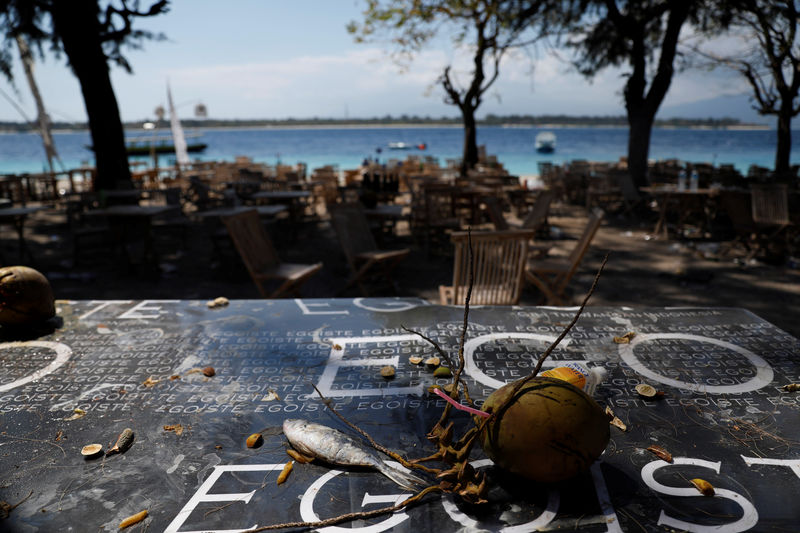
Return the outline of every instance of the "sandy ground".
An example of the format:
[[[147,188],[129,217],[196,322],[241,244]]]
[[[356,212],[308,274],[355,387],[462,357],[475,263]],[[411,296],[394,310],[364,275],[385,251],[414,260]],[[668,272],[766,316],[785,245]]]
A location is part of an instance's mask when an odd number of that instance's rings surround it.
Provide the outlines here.
[[[650,239],[654,220],[639,221],[609,216],[604,222],[570,287],[570,301],[578,304],[588,289],[605,253],[609,253],[609,261],[589,305],[673,307],[677,306],[743,307],[800,338],[800,270],[783,265],[775,266],[757,262],[742,266],[740,250],[719,254],[715,243]],[[47,275],[58,299],[211,299],[220,295],[234,299],[259,298],[259,293],[232,249],[214,250],[207,226],[192,225],[186,237],[161,235],[156,241],[160,274],[155,275],[137,263],[130,267],[113,247],[84,248],[76,259],[64,212],[50,208],[33,216],[25,227],[33,262],[24,261]],[[302,287],[301,295],[308,298],[349,297],[361,296],[356,289],[341,292],[350,271],[332,228],[324,216],[312,218],[295,228],[280,224],[270,227],[282,259],[294,262],[324,262],[322,271]],[[373,296],[417,296],[438,304],[438,285],[449,283],[452,273],[452,257],[444,253],[427,253],[401,223],[396,234],[383,239],[383,248],[410,247],[411,254],[396,270],[397,292],[388,286],[375,286]],[[550,217],[553,253],[567,254],[586,219],[585,209],[574,206],[556,205]],[[0,232],[0,248],[7,264],[19,264],[15,233],[5,225]],[[521,305],[537,305],[541,294],[529,284],[523,291]],[[131,253],[135,263],[140,250],[133,246]]]

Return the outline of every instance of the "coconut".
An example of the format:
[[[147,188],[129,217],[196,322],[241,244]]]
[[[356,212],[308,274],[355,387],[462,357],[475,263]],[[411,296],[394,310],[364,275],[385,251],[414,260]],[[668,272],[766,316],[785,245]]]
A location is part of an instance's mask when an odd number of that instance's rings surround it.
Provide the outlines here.
[[[52,289],[49,282],[45,276],[36,270],[25,266],[12,266],[0,268],[0,325],[29,325],[44,321],[55,315],[54,299]]]
[[[556,482],[570,478],[587,469],[601,454],[608,443],[610,436],[608,419],[603,410],[589,395],[567,382],[549,377],[535,377],[524,385],[515,396],[486,426],[480,436],[481,448],[498,467],[538,482]],[[512,393],[515,382],[503,386],[490,395],[482,406],[484,410],[491,413],[500,407]]]

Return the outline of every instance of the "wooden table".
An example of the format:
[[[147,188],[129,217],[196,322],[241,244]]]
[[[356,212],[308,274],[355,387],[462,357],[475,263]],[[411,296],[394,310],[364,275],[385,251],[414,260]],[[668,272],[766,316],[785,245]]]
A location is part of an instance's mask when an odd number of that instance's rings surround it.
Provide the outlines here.
[[[448,382],[408,358],[435,354],[430,345],[404,327],[420,332],[456,354],[464,311],[460,307],[429,305],[415,298],[352,299],[234,300],[226,307],[210,309],[205,301],[119,300],[58,302],[53,329],[18,343],[16,332],[0,327],[0,418],[0,499],[15,506],[1,525],[5,531],[116,531],[123,518],[147,509],[149,517],[131,531],[222,532],[378,509],[403,500],[410,495],[373,470],[297,463],[284,485],[275,479],[289,459],[281,426],[286,418],[302,418],[349,431],[315,394],[312,384],[331,400],[329,405],[385,446],[413,458],[433,452],[425,434],[440,415],[445,402],[427,391],[429,386]],[[337,525],[355,531],[532,531],[540,529],[583,532],[730,531],[795,531],[800,518],[797,499],[800,429],[800,396],[782,388],[800,380],[800,341],[745,310],[732,308],[589,307],[544,368],[575,361],[606,368],[608,375],[593,396],[627,425],[626,431],[611,426],[611,442],[590,470],[571,480],[551,485],[521,481],[500,472],[477,446],[471,457],[473,466],[488,473],[490,503],[480,507],[465,505],[450,495],[432,494],[416,506],[361,523]],[[527,375],[540,354],[571,319],[575,309],[483,306],[471,309],[465,349],[465,381],[478,405],[499,386]],[[136,434],[126,453],[85,460],[79,452],[84,445],[97,442],[107,450],[126,427]],[[637,384],[651,383],[664,396],[647,400],[634,391]],[[715,496],[702,496],[688,480],[701,478],[715,486]],[[453,416],[458,435],[474,423],[460,411]],[[262,432],[264,445],[249,449],[244,441],[254,432]],[[673,455],[670,463],[647,449],[658,444]],[[385,364],[397,369],[392,381],[379,376]],[[637,332],[629,344],[616,344],[612,337]],[[199,369],[213,367],[214,375],[207,378]]]
[[[379,227],[379,238],[383,238],[384,232],[389,233],[394,232],[397,222],[410,219],[409,206],[397,204],[379,204],[372,208],[365,208],[364,212],[367,218],[378,223]]]
[[[251,195],[251,199],[257,202],[264,201],[271,203],[279,203],[287,205],[289,209],[290,218],[294,221],[299,221],[302,217],[302,213],[312,197],[311,191],[305,190],[281,190],[277,191],[260,191]]]
[[[197,211],[191,214],[196,217],[202,218],[221,217],[234,215],[251,210],[256,210],[261,218],[271,218],[276,216],[281,213],[286,212],[288,208],[284,205],[260,205],[258,206],[241,206],[216,208],[203,211]]]
[[[104,217],[108,220],[111,230],[115,232],[128,265],[132,270],[134,263],[127,247],[135,238],[141,237],[144,244],[141,260],[142,265],[149,268],[152,272],[158,272],[158,259],[154,246],[151,226],[153,219],[180,210],[180,206],[164,205],[115,205],[109,207],[89,210],[84,215],[90,217]]]
[[[713,217],[714,206],[709,205],[709,201],[717,197],[719,189],[706,188],[694,190],[680,190],[670,187],[641,187],[640,191],[655,197],[659,207],[659,217],[653,231],[654,235],[668,238],[669,234],[667,219],[670,213],[674,213],[677,219],[676,232],[679,236],[690,218],[694,216],[698,227],[698,232],[702,236],[709,224],[709,220]]]
[[[0,225],[7,224],[12,225],[17,233],[20,262],[24,262],[26,255],[31,262],[33,262],[33,257],[27,246],[24,236],[24,227],[27,216],[43,209],[42,207],[6,207],[0,209]],[[5,264],[5,259],[2,258],[2,254],[0,251],[0,258]]]

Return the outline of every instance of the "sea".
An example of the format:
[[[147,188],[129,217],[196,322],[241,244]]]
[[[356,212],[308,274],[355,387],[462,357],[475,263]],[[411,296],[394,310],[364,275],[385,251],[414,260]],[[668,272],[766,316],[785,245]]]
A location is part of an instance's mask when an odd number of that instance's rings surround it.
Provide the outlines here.
[[[278,127],[229,129],[225,128],[186,130],[191,142],[205,142],[208,146],[204,152],[190,155],[193,160],[232,160],[237,156],[248,156],[257,162],[291,164],[302,162],[310,169],[325,165],[335,165],[341,170],[358,167],[366,158],[386,163],[412,155],[433,157],[444,165],[448,159],[460,159],[463,143],[463,130],[459,127]],[[477,130],[478,145],[485,145],[486,153],[495,156],[512,175],[537,176],[540,162],[560,164],[577,159],[614,162],[627,154],[628,129],[621,127],[485,127]],[[655,128],[652,135],[649,157],[654,160],[677,159],[689,162],[707,162],[715,165],[731,164],[744,174],[753,165],[773,169],[777,133],[770,129]],[[35,133],[1,133],[0,138],[0,174],[46,171],[46,160],[40,137]],[[64,170],[94,163],[94,154],[88,147],[91,143],[88,131],[76,132],[54,132],[54,141]],[[535,136],[542,131],[552,131],[557,137],[556,151],[550,154],[536,153],[534,146]],[[800,143],[795,141],[791,156],[792,165],[800,163]],[[131,138],[152,135],[153,131],[132,130],[125,133]],[[390,149],[389,144],[400,142],[413,146],[405,150]],[[162,156],[159,165],[174,164],[174,156]],[[169,130],[161,130],[155,134],[166,135]],[[800,139],[799,131],[794,131],[794,139]],[[138,160],[148,162],[147,157]]]

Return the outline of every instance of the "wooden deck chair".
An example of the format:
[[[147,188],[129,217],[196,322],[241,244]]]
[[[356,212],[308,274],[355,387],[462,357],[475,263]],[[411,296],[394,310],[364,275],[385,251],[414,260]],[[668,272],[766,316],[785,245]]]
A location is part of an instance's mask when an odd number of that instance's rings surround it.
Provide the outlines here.
[[[546,305],[563,305],[565,289],[577,270],[597,231],[604,215],[602,210],[596,209],[591,213],[587,223],[579,239],[568,256],[562,258],[546,257],[542,259],[534,259],[529,262],[525,274],[526,279],[535,285],[544,294]]]
[[[752,216],[754,221],[759,224],[769,225],[783,227],[790,224],[787,188],[786,184],[751,184]]]
[[[409,254],[409,249],[402,249],[386,251],[379,250],[374,237],[371,231],[369,222],[360,204],[355,203],[328,204],[327,208],[330,215],[331,221],[352,273],[342,291],[346,290],[356,283],[364,296],[370,296],[366,283],[368,277],[378,273],[394,288],[395,284],[392,273],[397,264]]]
[[[510,227],[503,214],[503,212],[500,198],[493,196],[488,196],[481,199],[486,207],[486,211],[492,224],[493,224],[496,231],[504,231],[510,229]]]
[[[264,298],[278,298],[290,292],[299,295],[299,286],[322,268],[322,263],[308,264],[282,263],[279,258],[268,234],[261,222],[257,211],[253,209],[234,215],[221,218],[235,246],[251,277]],[[267,289],[267,282],[277,281],[279,285],[273,289]]]
[[[473,286],[470,303],[477,305],[516,305],[519,301],[528,249],[528,241],[533,238],[534,232],[530,230],[506,230],[508,231],[469,232],[455,232],[450,235],[455,247],[453,279],[452,285],[439,287],[441,303],[447,305],[463,305],[470,285],[470,238],[474,258],[473,267],[474,275]]]
[[[552,203],[558,194],[558,191],[552,190],[544,190],[539,194],[530,210],[525,216],[521,225],[522,229],[534,230],[539,232],[547,226],[547,219],[550,209]]]

